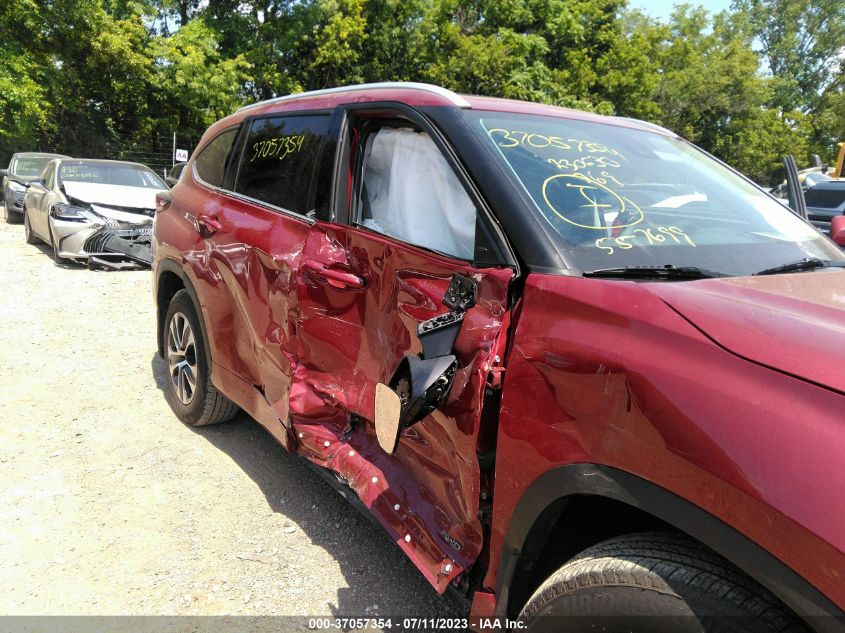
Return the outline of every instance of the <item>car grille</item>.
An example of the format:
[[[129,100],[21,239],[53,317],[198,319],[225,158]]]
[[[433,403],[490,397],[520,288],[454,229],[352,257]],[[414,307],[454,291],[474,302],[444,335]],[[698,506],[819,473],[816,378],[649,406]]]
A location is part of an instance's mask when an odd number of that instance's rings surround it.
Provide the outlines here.
[[[83,248],[88,253],[101,253],[109,250],[106,245],[112,237],[122,238],[131,242],[137,242],[150,243],[152,232],[152,227],[146,227],[140,228],[108,218],[101,217],[105,225],[88,238],[84,244]]]

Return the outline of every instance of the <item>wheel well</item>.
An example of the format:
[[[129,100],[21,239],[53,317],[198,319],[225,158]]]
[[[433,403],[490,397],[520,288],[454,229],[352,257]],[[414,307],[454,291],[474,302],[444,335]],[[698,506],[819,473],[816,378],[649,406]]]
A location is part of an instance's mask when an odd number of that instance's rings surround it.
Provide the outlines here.
[[[628,472],[600,464],[581,463],[562,465],[548,470],[530,484],[511,513],[501,550],[495,591],[498,597],[494,613],[499,617],[513,616],[548,575],[585,548],[612,537],[643,531],[659,531],[680,533],[709,548],[773,594],[789,609],[812,624],[815,630],[834,630],[825,623],[840,621],[845,617],[844,611],[807,580],[755,542],[706,510],[662,487]]]
[[[528,534],[524,546],[517,560],[513,578],[510,587],[508,614],[512,617],[516,617],[524,604],[542,582],[567,561],[586,548],[613,537],[644,531],[656,531],[677,532],[675,528],[642,510],[613,499],[597,496],[576,494],[554,501],[540,514]]]
[[[157,285],[156,301],[157,309],[157,342],[159,354],[163,355],[162,340],[162,336],[165,318],[170,301],[177,292],[185,288],[184,282],[178,275],[170,271],[163,271],[159,277]]]

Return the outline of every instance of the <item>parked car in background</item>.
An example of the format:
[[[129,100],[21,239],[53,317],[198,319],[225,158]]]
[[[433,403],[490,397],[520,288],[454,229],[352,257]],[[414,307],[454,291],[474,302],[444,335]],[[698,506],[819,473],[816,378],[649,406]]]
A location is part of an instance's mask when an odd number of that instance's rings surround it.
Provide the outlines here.
[[[160,193],[154,233],[153,291],[158,317],[158,346],[169,373],[164,395],[177,416],[191,426],[223,422],[242,408],[269,430],[286,449],[305,458],[348,498],[366,507],[439,593],[450,587],[467,599],[474,617],[522,617],[528,631],[841,631],[845,594],[845,479],[841,467],[845,446],[845,303],[845,255],[832,241],[745,178],[665,129],[648,123],[517,101],[462,96],[434,86],[396,83],[347,87],[278,98],[242,109],[207,130],[174,190]]]
[[[127,261],[148,265],[151,260],[151,233],[153,222],[156,192],[167,189],[166,183],[149,168],[140,164],[120,161],[81,159],[57,159],[50,161],[39,178],[30,182],[23,206],[26,241],[31,244],[40,239],[51,246],[56,262],[67,259],[108,267],[120,267]]]
[[[168,173],[165,179],[166,183],[171,187],[175,186],[181,177],[185,166],[188,164],[184,162],[180,162],[175,164]]]
[[[56,158],[67,158],[66,156],[58,154],[30,152],[15,153],[11,158],[7,169],[0,169],[0,173],[3,177],[4,216],[7,223],[20,223],[23,218],[23,201],[28,183],[40,176],[49,161]]]
[[[836,216],[845,214],[845,180],[824,179],[819,181],[804,191],[804,195],[810,221],[825,233],[829,231],[832,218]]]

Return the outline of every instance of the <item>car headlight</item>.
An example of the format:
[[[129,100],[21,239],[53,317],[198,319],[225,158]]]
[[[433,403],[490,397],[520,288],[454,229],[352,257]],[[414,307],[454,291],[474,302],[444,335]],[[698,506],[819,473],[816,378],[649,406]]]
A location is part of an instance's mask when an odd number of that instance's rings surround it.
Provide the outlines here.
[[[22,193],[26,192],[27,188],[23,185],[15,181],[9,180],[9,186],[10,190],[14,192]]]
[[[57,219],[71,221],[85,221],[89,219],[84,213],[88,209],[78,206],[69,204],[59,203],[54,206],[50,214]]]

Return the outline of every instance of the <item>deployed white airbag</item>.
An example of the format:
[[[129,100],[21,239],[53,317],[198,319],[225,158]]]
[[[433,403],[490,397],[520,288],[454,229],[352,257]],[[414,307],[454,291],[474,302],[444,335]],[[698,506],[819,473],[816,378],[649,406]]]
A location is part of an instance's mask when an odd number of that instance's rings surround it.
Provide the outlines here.
[[[472,259],[474,254],[476,208],[441,153],[428,135],[408,129],[383,129],[378,131],[368,148],[364,179],[371,217],[363,217],[363,225],[410,243],[465,259]]]

